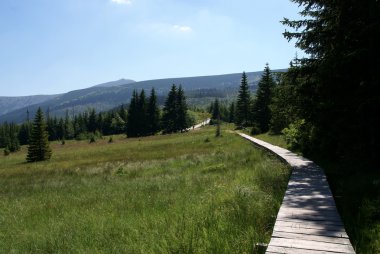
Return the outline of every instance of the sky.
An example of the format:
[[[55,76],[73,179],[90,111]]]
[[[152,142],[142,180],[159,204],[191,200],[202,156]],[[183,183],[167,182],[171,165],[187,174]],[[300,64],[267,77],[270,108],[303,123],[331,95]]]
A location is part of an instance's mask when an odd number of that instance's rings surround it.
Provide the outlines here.
[[[256,71],[262,70],[267,62],[272,69],[286,68],[299,50],[294,47],[294,42],[288,42],[282,35],[286,28],[279,22],[284,18],[298,18],[299,7],[288,0],[157,0],[0,0],[0,96],[19,96],[39,94],[57,94],[123,78],[139,81],[153,79],[210,75]]]

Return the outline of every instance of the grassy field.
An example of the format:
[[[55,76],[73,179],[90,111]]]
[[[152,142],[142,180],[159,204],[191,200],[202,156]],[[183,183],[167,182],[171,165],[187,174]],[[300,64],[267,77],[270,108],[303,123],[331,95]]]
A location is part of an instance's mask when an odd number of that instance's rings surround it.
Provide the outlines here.
[[[222,133],[223,137],[215,138],[213,126],[189,133],[150,137],[138,139],[126,139],[122,136],[114,136],[114,143],[108,144],[108,137],[91,144],[85,141],[68,141],[63,145],[52,143],[53,153],[52,161],[32,164],[25,163],[25,147],[19,152],[6,157],[0,156],[0,252],[7,253],[254,253],[254,243],[269,241],[272,229],[289,177],[289,168],[274,158],[227,130]]]
[[[339,212],[345,225],[346,230],[355,249],[358,254],[369,254],[380,253],[380,171],[368,167],[365,162],[353,164],[348,162],[347,163],[326,161],[318,158],[311,158],[324,169],[327,176],[330,187],[334,195],[335,200]],[[254,136],[270,143],[284,148],[289,149],[282,135],[271,135],[267,133]]]

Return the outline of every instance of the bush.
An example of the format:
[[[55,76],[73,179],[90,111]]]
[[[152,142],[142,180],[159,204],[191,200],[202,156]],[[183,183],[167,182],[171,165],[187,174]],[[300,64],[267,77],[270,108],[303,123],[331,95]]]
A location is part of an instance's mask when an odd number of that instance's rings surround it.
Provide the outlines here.
[[[8,156],[10,153],[10,151],[8,147],[5,147],[4,152],[4,156]]]
[[[282,132],[288,145],[289,145],[291,149],[302,149],[304,142],[306,133],[305,132],[305,121],[306,120],[302,119],[294,122],[290,124],[288,128],[283,129]]]
[[[93,135],[90,135],[90,139],[89,143],[95,143],[96,142],[95,135],[91,134]]]
[[[113,137],[111,136],[108,141],[108,143],[113,143]]]
[[[260,128],[256,125],[254,125],[251,130],[250,133],[252,135],[257,135],[261,133],[261,132]]]
[[[64,138],[61,142],[61,145],[65,145],[65,141]]]

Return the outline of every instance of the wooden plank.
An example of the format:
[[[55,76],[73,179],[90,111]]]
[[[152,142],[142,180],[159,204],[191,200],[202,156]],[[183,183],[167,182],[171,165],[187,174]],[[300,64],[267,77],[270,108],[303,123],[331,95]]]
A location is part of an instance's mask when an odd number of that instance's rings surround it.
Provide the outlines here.
[[[268,246],[266,253],[269,254],[269,253],[284,254],[336,254],[336,252],[325,251],[317,250],[298,249],[294,248],[290,248],[274,246]]]
[[[292,239],[307,240],[321,242],[333,243],[350,245],[351,244],[348,238],[330,236],[312,235],[300,233],[293,233],[277,231],[273,231],[272,237],[283,238]]]
[[[339,226],[339,227],[343,228],[343,223],[340,221],[315,221],[311,220],[297,219],[291,218],[293,219],[285,218],[278,218],[277,216],[276,222],[279,221],[286,222],[297,223],[301,223],[304,225],[308,225],[311,223],[312,223],[316,225],[330,225]]]
[[[334,224],[333,222],[329,221],[303,221],[305,220],[299,221],[293,221],[295,220],[287,221],[277,220],[275,224],[275,226],[284,227],[298,228],[305,229],[315,229],[331,231],[337,231],[342,230],[342,224]]]
[[[297,219],[311,221],[323,221],[328,220],[337,222],[341,222],[341,220],[339,217],[331,216],[332,217],[325,216],[301,214],[279,214],[278,213],[277,218],[284,219]]]
[[[276,226],[275,224],[273,232],[277,231],[278,232],[283,232],[292,233],[303,234],[314,235],[330,237],[335,237],[348,238],[348,237],[345,231],[341,229],[335,230],[318,229],[312,228],[296,228],[288,227]]]
[[[305,240],[292,239],[280,238],[275,238],[275,237],[270,240],[270,245],[274,246],[292,248],[311,250],[318,250],[334,252],[339,253],[348,253],[353,254],[355,253],[351,245],[346,245],[330,243],[320,242]]]

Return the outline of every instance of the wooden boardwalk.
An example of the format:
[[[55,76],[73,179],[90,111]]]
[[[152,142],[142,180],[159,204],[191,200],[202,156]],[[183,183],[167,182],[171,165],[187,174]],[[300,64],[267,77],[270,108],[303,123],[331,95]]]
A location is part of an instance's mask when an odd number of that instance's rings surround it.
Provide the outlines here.
[[[284,149],[254,138],[245,134],[240,133],[238,134],[259,146],[272,152],[290,164],[293,169],[284,198],[277,217],[272,235],[271,240],[266,251],[267,254],[282,253],[305,254],[320,254],[355,253],[355,252],[345,231],[344,226],[337,211],[334,200],[324,173],[322,169],[313,162]]]

